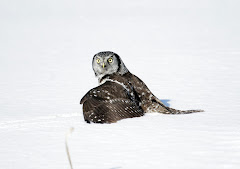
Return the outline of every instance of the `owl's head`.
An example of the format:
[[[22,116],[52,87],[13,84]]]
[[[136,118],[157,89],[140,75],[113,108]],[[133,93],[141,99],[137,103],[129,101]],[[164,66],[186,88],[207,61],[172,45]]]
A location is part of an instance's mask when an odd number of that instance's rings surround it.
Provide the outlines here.
[[[116,53],[108,51],[103,51],[105,52],[100,52],[94,55],[93,59],[92,64],[93,69],[96,76],[99,80],[100,81],[104,76],[109,75],[116,73],[123,75],[124,74],[128,72],[128,70],[124,64],[121,59]]]

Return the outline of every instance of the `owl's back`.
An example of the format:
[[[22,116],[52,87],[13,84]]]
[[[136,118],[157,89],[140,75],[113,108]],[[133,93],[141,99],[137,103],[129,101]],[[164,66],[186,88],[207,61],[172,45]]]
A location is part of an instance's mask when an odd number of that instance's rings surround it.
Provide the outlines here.
[[[139,105],[139,100],[132,95],[130,94],[134,91],[129,91],[132,89],[126,88],[122,85],[121,84],[110,81],[106,81],[105,83],[97,87],[90,90],[81,100],[80,104],[83,104],[83,112],[85,121],[91,123],[89,122],[100,123],[112,123],[122,119],[142,116],[144,113],[143,109]]]

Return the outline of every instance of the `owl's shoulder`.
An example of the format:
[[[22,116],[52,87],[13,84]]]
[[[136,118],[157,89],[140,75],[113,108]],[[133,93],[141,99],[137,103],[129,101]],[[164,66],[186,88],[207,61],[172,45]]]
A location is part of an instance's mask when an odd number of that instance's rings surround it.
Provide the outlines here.
[[[126,84],[130,84],[133,88],[142,86],[142,87],[144,86],[145,88],[146,85],[139,77],[129,72],[123,75],[124,76],[118,77],[117,76],[115,77]]]
[[[126,91],[126,89],[120,84],[116,83],[112,81],[106,81],[106,82],[88,91],[83,97],[80,102],[80,104],[82,104],[86,101],[93,98],[94,99],[96,99],[100,101],[105,101],[116,98],[126,98],[128,97]]]

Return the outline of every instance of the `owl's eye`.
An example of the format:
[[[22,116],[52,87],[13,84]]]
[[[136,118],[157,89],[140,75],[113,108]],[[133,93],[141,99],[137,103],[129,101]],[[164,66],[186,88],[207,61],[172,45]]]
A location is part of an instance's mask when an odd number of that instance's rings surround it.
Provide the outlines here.
[[[100,63],[100,59],[97,59],[96,62],[99,63]]]
[[[110,57],[108,60],[109,63],[112,63],[113,61],[112,57],[111,59]]]

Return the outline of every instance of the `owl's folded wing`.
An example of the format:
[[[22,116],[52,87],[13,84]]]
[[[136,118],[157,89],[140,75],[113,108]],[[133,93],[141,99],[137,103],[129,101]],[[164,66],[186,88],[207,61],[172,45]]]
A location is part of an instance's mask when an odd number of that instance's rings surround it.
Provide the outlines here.
[[[107,82],[95,88],[90,90],[81,100],[80,103],[83,104],[83,110],[84,118],[87,122],[104,123],[112,123],[125,118],[129,118],[142,116],[144,113],[143,109],[138,104],[137,100],[132,100],[132,99],[129,95],[124,87],[116,83],[111,82]]]
[[[126,99],[121,99],[121,98],[110,100],[104,101],[100,100],[97,98],[91,97],[93,98],[88,98],[83,104],[83,112],[85,121],[89,122],[100,123],[112,123],[122,119],[128,118],[139,117],[144,115],[144,113],[141,107],[136,105],[135,103],[130,100]]]

